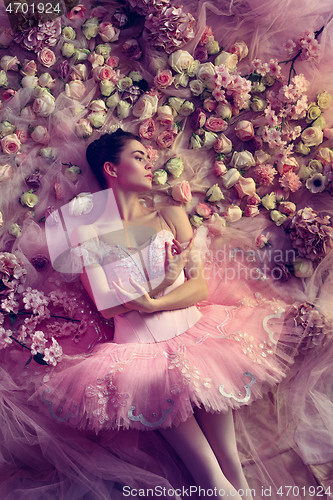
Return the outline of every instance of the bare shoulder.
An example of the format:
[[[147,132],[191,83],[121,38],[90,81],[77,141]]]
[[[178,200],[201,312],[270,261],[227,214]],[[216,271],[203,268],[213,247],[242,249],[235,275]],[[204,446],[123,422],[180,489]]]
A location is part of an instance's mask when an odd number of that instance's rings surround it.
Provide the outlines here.
[[[185,211],[181,207],[172,205],[166,207],[161,210],[161,214],[168,224],[170,228],[174,231],[175,237],[180,243],[187,242],[192,238],[193,234],[192,227],[190,223],[187,215]]]
[[[81,225],[74,229],[72,233],[70,239],[72,248],[73,247],[78,246],[78,245],[83,243],[96,237],[97,237],[97,233],[93,225]]]

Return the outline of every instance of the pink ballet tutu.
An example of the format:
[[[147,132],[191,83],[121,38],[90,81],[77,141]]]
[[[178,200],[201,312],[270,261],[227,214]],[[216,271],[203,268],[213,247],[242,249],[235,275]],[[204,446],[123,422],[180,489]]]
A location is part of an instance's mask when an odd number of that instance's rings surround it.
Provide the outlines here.
[[[186,332],[166,341],[150,343],[100,344],[88,355],[66,356],[61,363],[45,376],[42,383],[30,399],[39,405],[56,420],[67,423],[80,429],[98,431],[105,429],[133,428],[141,430],[150,430],[177,425],[192,415],[194,406],[202,407],[211,412],[225,412],[230,408],[237,408],[261,397],[264,392],[282,379],[286,371],[287,359],[292,359],[293,347],[297,343],[283,321],[283,308],[276,302],[260,303],[255,300],[250,304],[235,306],[205,305],[201,308],[202,318]],[[285,340],[289,345],[289,357],[280,358],[277,354]],[[40,380],[40,372],[36,379]]]

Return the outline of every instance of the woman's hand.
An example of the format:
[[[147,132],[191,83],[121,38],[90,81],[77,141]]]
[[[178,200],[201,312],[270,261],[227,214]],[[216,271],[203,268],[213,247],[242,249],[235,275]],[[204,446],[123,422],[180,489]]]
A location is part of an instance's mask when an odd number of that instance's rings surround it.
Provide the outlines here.
[[[130,310],[135,310],[140,311],[146,313],[150,313],[155,312],[155,300],[150,297],[145,289],[134,280],[135,279],[130,278],[130,282],[136,292],[131,292],[124,289],[123,285],[120,279],[118,277],[118,283],[112,282],[112,284],[115,290],[118,301],[124,306]]]
[[[165,282],[169,287],[176,280],[183,269],[186,265],[189,255],[193,246],[194,240],[192,237],[189,243],[185,248],[177,240],[173,239],[173,246],[170,242],[166,242],[165,271]]]

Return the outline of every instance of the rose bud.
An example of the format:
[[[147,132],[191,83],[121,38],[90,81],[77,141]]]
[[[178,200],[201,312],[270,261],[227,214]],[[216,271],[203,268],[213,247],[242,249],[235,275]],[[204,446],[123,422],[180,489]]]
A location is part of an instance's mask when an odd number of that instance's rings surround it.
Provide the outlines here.
[[[38,189],[40,185],[40,181],[41,175],[39,171],[37,169],[36,171],[25,179],[28,186],[29,187],[33,190],[34,190]]]

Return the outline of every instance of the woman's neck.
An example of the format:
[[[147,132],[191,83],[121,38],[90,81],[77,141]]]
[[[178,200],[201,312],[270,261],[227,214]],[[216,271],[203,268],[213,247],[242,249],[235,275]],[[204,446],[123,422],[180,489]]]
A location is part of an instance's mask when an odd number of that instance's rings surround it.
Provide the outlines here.
[[[115,212],[115,202],[118,209],[118,213],[121,220],[125,222],[129,222],[134,219],[144,216],[144,208],[139,201],[138,195],[137,193],[125,192],[113,189],[109,189],[108,192],[107,202],[102,218],[106,218],[110,221],[110,214]]]

